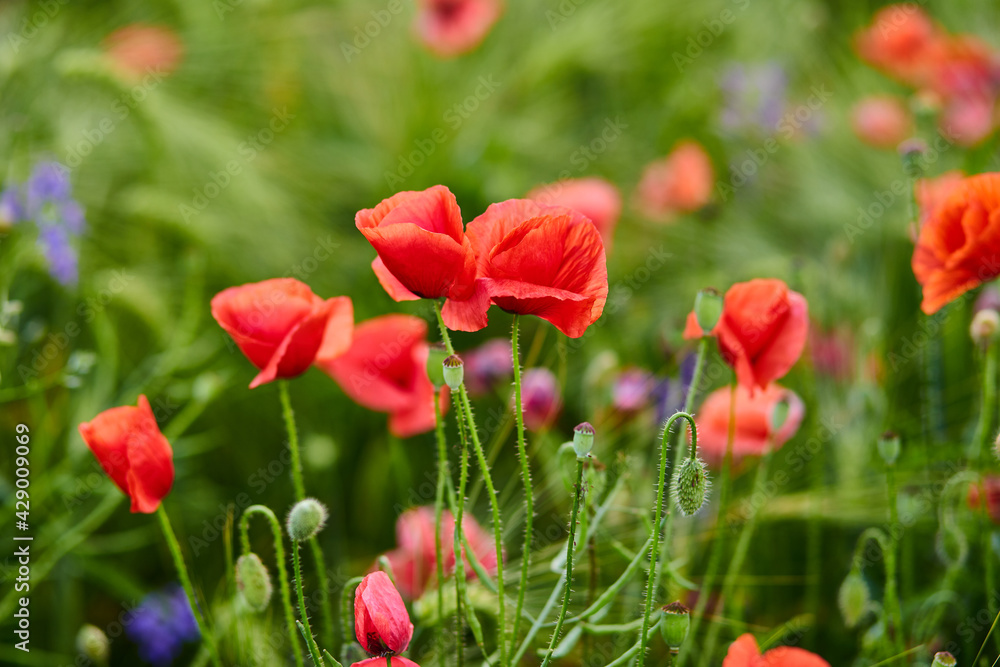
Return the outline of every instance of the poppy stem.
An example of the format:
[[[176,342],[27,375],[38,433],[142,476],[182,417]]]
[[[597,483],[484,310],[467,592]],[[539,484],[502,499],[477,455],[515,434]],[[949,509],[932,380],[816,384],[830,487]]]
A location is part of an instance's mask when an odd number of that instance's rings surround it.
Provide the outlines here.
[[[304,634],[309,652],[314,664],[321,667],[325,664],[319,654],[319,650],[312,631],[305,603],[300,564],[300,543],[293,540],[292,549],[294,578],[295,582],[301,622],[305,630]]]
[[[522,552],[522,562],[512,635],[512,651],[517,640],[528,580],[533,532],[534,499],[529,462],[526,449],[522,399],[522,387],[518,345],[519,323],[518,315],[514,313],[512,328],[512,357],[515,394],[514,409],[516,421],[518,454],[525,497],[525,528]]]
[[[583,488],[583,474],[584,458],[578,458],[576,475],[574,501],[571,516],[566,556],[565,578],[563,600],[559,615],[557,619],[546,655],[540,667],[546,667],[550,662],[564,622],[566,617],[571,596],[576,530]]]
[[[462,545],[461,541],[463,529],[465,499],[468,476],[468,465],[469,459],[467,439],[463,420],[460,418],[456,420],[460,432],[461,448],[458,495],[456,499],[454,514],[454,538],[453,550],[456,555],[455,568],[456,598],[456,667],[462,667],[464,663],[464,652],[462,606],[467,594]]]
[[[990,456],[990,443],[988,435],[991,431],[996,401],[996,380],[998,361],[998,346],[996,342],[990,342],[986,355],[986,361],[983,376],[983,397],[979,423],[976,430],[980,474],[980,497],[984,499],[982,503],[981,522],[982,545],[985,574],[985,591],[993,591],[995,586],[995,570],[991,536],[992,536],[991,521],[983,483]],[[991,613],[997,611],[994,605],[988,599],[987,606]],[[994,635],[997,646],[1000,650],[1000,633]]]
[[[690,425],[692,432],[692,443],[696,448],[697,436],[697,427],[692,416],[686,412],[677,412],[668,419],[664,428],[661,440],[661,455],[658,484],[656,488],[656,501],[650,550],[650,568],[648,576],[643,618],[639,639],[638,667],[643,667],[645,658],[647,639],[647,632],[649,628],[651,612],[655,602],[656,591],[659,580],[658,569],[658,559],[660,526],[663,515],[664,498],[668,495],[666,477],[667,459],[672,425],[679,419],[685,419]],[[669,519],[675,512],[668,512],[666,526],[670,525]],[[669,542],[669,534],[665,530],[664,542]]]
[[[182,586],[186,594],[200,632],[207,648],[213,664],[217,667],[222,667],[214,637],[209,630],[200,609],[179,544],[162,503],[157,510],[157,515],[166,541],[174,562]]]
[[[888,502],[890,518],[888,544],[885,556],[886,579],[884,593],[887,612],[891,615],[894,628],[895,649],[897,653],[903,653],[905,648],[902,612],[899,598],[897,576],[897,556],[899,537],[902,528],[899,524],[897,490],[894,465],[886,465]]]
[[[286,565],[281,524],[271,509],[263,505],[257,505],[249,506],[244,512],[240,522],[240,535],[243,555],[251,553],[249,538],[249,525],[253,514],[259,514],[265,517],[271,526],[274,542],[275,555],[287,628],[292,645],[295,661],[297,667],[304,667],[302,652],[296,636],[295,620]]]
[[[288,389],[288,382],[282,379],[278,381],[279,392],[283,415],[289,442],[289,448],[291,459],[291,472],[296,502],[304,500],[306,496],[302,470],[299,442],[295,420]],[[323,630],[323,641],[328,644],[333,644],[333,618],[330,605],[328,577],[326,573],[325,560],[317,538],[314,536],[309,542],[315,565],[320,596],[321,621]]]
[[[465,422],[482,475],[490,502],[492,514],[494,538],[496,548],[497,564],[498,611],[497,620],[497,639],[499,654],[499,667],[507,666],[506,638],[505,633],[506,625],[504,584],[502,527],[498,497],[492,479],[488,462],[478,434],[465,384],[463,383],[459,389],[460,406],[464,414]],[[442,340],[449,355],[454,354],[454,349],[442,316],[440,302],[433,301]],[[460,508],[465,503],[464,497],[459,497]],[[456,532],[460,529],[456,522]]]
[[[341,656],[341,661],[345,663],[351,662],[349,655],[350,650],[353,645],[351,636],[354,632],[352,621],[350,620],[354,618],[353,600],[356,587],[362,582],[363,577],[355,577],[348,580],[344,586],[341,593],[341,627],[342,633]]]
[[[442,541],[442,520],[444,499],[445,481],[448,474],[448,460],[443,421],[439,401],[435,398],[434,403],[435,423],[435,432],[437,444],[438,468],[438,474],[435,498],[435,549],[437,584],[437,608],[439,624],[436,639],[440,667],[445,667],[446,661],[444,646],[444,571]]]

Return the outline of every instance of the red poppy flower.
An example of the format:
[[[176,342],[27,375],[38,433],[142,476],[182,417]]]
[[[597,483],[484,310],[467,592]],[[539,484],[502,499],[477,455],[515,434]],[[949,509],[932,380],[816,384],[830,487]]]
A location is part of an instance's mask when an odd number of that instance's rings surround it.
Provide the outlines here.
[[[317,360],[317,366],[334,379],[347,395],[359,404],[369,409],[390,414],[388,430],[400,437],[407,437],[431,430],[435,424],[434,402],[436,393],[428,375],[426,366],[429,353],[426,322],[415,316],[392,314],[374,318],[356,325],[351,347],[340,356]],[[447,393],[443,390],[440,398],[443,410],[447,403]]]
[[[409,599],[419,598],[436,577],[437,567],[435,536],[435,516],[433,507],[418,507],[403,512],[398,519],[396,525],[397,548],[385,554],[392,567],[396,584],[402,595]],[[463,532],[477,559],[487,572],[495,574],[497,570],[496,553],[493,539],[468,515],[463,515]],[[443,568],[447,575],[455,569],[454,536],[454,518],[446,509],[442,515],[442,528],[441,532]],[[475,573],[467,556],[463,555],[467,578],[473,578]]]
[[[770,650],[762,655],[756,640],[751,634],[744,634],[731,644],[726,657],[723,662],[722,667],[830,667],[829,663],[820,657],[803,649],[795,647],[778,647]]]
[[[930,67],[932,63],[930,52],[943,35],[923,10],[912,4],[897,4],[885,8],[876,13],[871,26],[859,32],[855,40],[855,48],[861,58],[883,72],[904,83],[920,87],[931,78]]]
[[[735,412],[736,421],[733,445],[733,457],[736,462],[746,456],[761,456],[769,446],[776,450],[795,435],[801,425],[805,411],[804,404],[797,394],[772,382],[765,390],[752,393],[745,387],[737,386]],[[717,463],[724,459],[728,443],[731,391],[730,387],[723,387],[713,392],[707,397],[696,415],[696,422],[698,426],[698,450],[707,460]],[[783,400],[788,402],[788,415],[779,430],[773,431],[771,424],[772,414],[777,404]]]
[[[366,575],[355,591],[355,627],[356,637],[364,650],[371,655],[378,656],[401,653],[406,650],[412,637],[414,629],[405,606],[399,593],[386,573],[379,571]]]
[[[419,38],[428,48],[439,56],[448,57],[458,55],[472,50],[482,42],[502,12],[502,2],[498,0],[419,0],[415,25],[415,30]]]
[[[637,190],[637,207],[647,218],[663,222],[671,221],[677,214],[697,211],[710,202],[714,178],[711,160],[707,153],[697,142],[686,140],[677,144],[671,153],[664,159],[651,163],[645,168]]]
[[[909,111],[900,99],[890,96],[871,96],[863,99],[854,106],[851,115],[851,122],[854,132],[863,142],[878,148],[894,148],[910,136],[913,129],[913,121]]]
[[[914,194],[919,210],[921,226],[927,221],[947,199],[957,186],[966,178],[961,170],[952,170],[932,178],[921,178],[916,181]]]
[[[174,479],[174,471],[171,446],[160,431],[148,401],[144,395],[140,395],[137,407],[127,406],[112,408],[101,413],[92,420],[79,425],[79,433],[115,485],[130,497],[132,513],[154,513],[170,490]]]
[[[447,327],[472,332],[486,326],[488,308],[491,303],[508,312],[526,315],[535,315],[550,322],[568,337],[578,338],[602,314],[608,291],[605,251],[599,232],[589,219],[572,209],[544,206],[525,199],[515,199],[492,205],[468,225],[467,234],[475,251],[478,275],[475,293],[466,301],[449,300],[443,311]]]
[[[804,348],[808,332],[808,305],[803,295],[790,290],[783,281],[775,279],[755,279],[748,282],[733,285],[725,295],[722,315],[712,334],[717,336],[720,350],[727,363],[734,367],[740,384],[751,389],[756,386],[763,388],[769,383],[784,376],[798,360]],[[689,315],[684,333],[686,339],[700,338],[703,334],[692,311]]]
[[[979,144],[994,132],[997,126],[996,102],[993,98],[984,96],[964,96],[954,98],[946,103],[939,120],[939,126],[943,135],[950,140],[962,146],[971,147]]]
[[[353,663],[351,667],[384,667],[386,664],[386,657],[374,657],[359,662]],[[391,656],[389,660],[392,667],[420,667],[418,664],[406,658],[399,656]]]
[[[960,295],[1000,275],[1000,264],[997,259],[1000,254],[1000,172],[968,177],[957,185],[943,204],[936,209],[921,229],[912,260],[912,267],[917,280],[923,289],[922,311],[932,314]]]
[[[349,297],[337,297],[324,300],[312,293],[308,286],[292,278],[281,278],[229,288],[216,295],[211,302],[212,316],[230,336],[252,364],[261,371],[250,384],[251,389],[279,378],[293,378],[303,373],[319,358],[331,358],[343,352],[350,345],[353,326],[353,306]]]
[[[174,31],[162,26],[133,24],[116,30],[105,38],[103,46],[108,55],[119,69],[131,80],[138,80],[150,74],[162,75],[172,72],[180,63],[183,53],[183,45]]]
[[[476,267],[472,248],[464,233],[461,212],[454,196],[445,186],[439,185],[420,192],[404,191],[384,200],[373,209],[360,210],[356,215],[356,226],[379,254],[372,266],[381,284],[395,301],[445,297],[467,299],[472,294]]]
[[[591,177],[576,179],[568,179],[535,188],[526,197],[542,205],[561,206],[577,211],[592,221],[600,233],[606,249],[610,250],[614,230],[622,209],[622,199],[617,187],[601,178]]]
[[[980,508],[981,504],[982,491],[985,491],[986,507],[987,512],[991,520],[995,524],[1000,524],[1000,477],[996,476],[987,476],[979,483],[971,483],[968,490],[967,499],[968,506],[974,510]]]

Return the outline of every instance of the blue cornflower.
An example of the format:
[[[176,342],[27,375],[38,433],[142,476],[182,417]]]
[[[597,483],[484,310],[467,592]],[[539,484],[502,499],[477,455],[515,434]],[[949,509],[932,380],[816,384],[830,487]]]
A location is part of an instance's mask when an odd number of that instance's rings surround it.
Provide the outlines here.
[[[166,667],[172,664],[182,650],[185,643],[195,641],[201,636],[186,595],[182,588],[175,584],[145,597],[141,604],[132,612],[132,616],[126,626],[127,635],[138,645],[140,657],[146,662],[159,667]]]

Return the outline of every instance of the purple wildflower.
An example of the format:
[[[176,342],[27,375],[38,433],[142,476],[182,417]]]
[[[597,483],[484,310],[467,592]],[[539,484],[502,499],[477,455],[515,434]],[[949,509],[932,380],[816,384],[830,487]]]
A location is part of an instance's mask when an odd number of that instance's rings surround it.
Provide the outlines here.
[[[64,227],[53,225],[45,225],[40,228],[38,240],[48,261],[50,274],[60,283],[67,286],[75,285],[78,279],[78,259],[76,251],[71,244],[69,235]]]
[[[148,595],[133,612],[131,620],[126,626],[127,635],[138,645],[140,657],[146,662],[159,667],[166,667],[172,664],[181,652],[184,643],[196,641],[200,634],[187,598],[182,588],[177,585],[171,585],[161,591]]]
[[[465,371],[464,380],[470,394],[476,396],[485,394],[499,381],[504,380],[512,375],[513,367],[511,344],[509,340],[496,338],[488,341],[478,347],[463,354],[463,360],[465,364]]]
[[[12,185],[0,192],[0,227],[9,225],[13,225],[25,219],[25,214],[24,207],[21,200],[21,194],[20,189],[16,186]]]
[[[653,386],[653,378],[649,372],[640,369],[634,368],[625,370],[617,376],[612,387],[612,403],[616,409],[625,412],[637,412],[649,404],[651,390]]]
[[[552,372],[544,368],[534,368],[524,371],[522,378],[522,405],[524,416],[524,422],[527,429],[534,431],[546,428],[556,419],[562,406],[562,401],[557,379]]]

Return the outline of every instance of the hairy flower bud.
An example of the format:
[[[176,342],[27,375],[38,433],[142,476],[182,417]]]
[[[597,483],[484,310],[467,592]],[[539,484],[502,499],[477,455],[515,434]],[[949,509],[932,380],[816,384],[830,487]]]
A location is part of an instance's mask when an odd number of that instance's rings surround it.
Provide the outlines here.
[[[707,466],[703,460],[697,457],[693,458],[687,457],[680,465],[674,475],[673,484],[676,504],[683,515],[690,516],[698,512],[707,501],[709,485]]]
[[[443,364],[443,373],[444,381],[453,392],[459,390],[464,380],[464,363],[459,356],[453,354],[444,359]]]
[[[891,466],[895,464],[900,453],[901,445],[899,436],[890,430],[881,435],[877,443],[877,449],[879,454],[887,465]]]
[[[707,288],[698,292],[695,299],[694,312],[698,324],[706,335],[716,326],[722,314],[723,308],[723,298],[721,294],[713,288]]]
[[[292,540],[299,542],[305,541],[316,535],[324,526],[328,516],[327,508],[316,499],[307,498],[294,505],[287,518],[287,531]]]
[[[241,592],[249,607],[255,611],[262,612],[268,607],[273,591],[272,583],[268,571],[259,557],[253,553],[241,555],[235,564],[235,573],[238,590]]]
[[[109,640],[105,633],[94,625],[89,624],[85,624],[80,627],[76,637],[76,644],[79,652],[94,662],[103,665],[108,661],[109,655]]]
[[[972,340],[984,350],[994,343],[1000,330],[1000,313],[992,309],[984,309],[976,313],[970,326],[970,333]]]
[[[688,634],[690,626],[690,610],[683,605],[678,600],[662,607],[662,617],[660,623],[661,634],[671,653],[677,654]]]
[[[595,437],[595,428],[588,422],[584,422],[574,427],[573,447],[577,457],[582,458],[587,456],[593,448]]]
[[[949,652],[945,651],[943,652],[939,652],[935,654],[931,667],[956,667],[957,662],[953,655]]]
[[[853,568],[842,583],[838,593],[838,604],[846,626],[850,628],[856,627],[867,612],[871,601],[869,588],[860,572]]]

